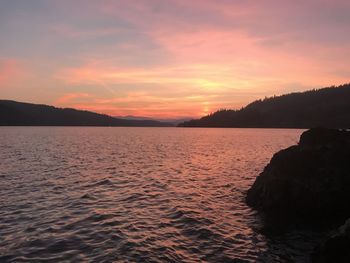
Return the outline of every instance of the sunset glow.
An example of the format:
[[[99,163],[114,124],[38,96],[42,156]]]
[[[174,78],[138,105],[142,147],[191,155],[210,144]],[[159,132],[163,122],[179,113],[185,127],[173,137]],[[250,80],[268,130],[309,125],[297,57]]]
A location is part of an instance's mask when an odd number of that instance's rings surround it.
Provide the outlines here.
[[[239,108],[258,98],[346,83],[350,78],[350,2],[345,0],[277,1],[183,0],[105,0],[99,1],[81,0],[69,1],[65,0],[49,1],[40,0],[26,1],[13,0],[0,2],[0,92],[1,98],[90,110],[116,116],[129,115],[163,118],[198,117],[223,108]]]

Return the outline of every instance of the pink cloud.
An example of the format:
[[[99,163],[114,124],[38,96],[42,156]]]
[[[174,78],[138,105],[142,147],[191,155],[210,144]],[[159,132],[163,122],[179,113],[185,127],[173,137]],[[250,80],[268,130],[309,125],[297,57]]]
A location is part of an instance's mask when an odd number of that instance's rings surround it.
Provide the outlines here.
[[[90,98],[93,96],[87,93],[67,93],[57,99],[54,103],[57,105],[69,105],[73,103],[83,99]]]
[[[23,71],[23,67],[22,66],[17,60],[13,59],[0,59],[0,83],[1,87],[8,87],[9,85],[14,83],[18,81],[18,78],[22,75]]]
[[[55,105],[75,108],[83,110],[87,110],[110,115],[113,116],[124,116],[128,115],[143,116],[150,116],[162,118],[169,118],[194,116],[198,116],[202,115],[203,111],[202,107],[199,105],[192,105],[188,104],[188,100],[182,101],[174,98],[145,94],[141,92],[130,92],[124,96],[111,98],[104,98],[83,94],[67,94],[56,100]],[[170,103],[172,107],[169,107]]]

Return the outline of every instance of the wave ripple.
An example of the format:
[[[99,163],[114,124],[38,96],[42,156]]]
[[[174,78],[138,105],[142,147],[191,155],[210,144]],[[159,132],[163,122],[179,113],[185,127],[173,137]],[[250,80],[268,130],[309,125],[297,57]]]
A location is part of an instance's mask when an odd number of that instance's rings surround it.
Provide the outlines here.
[[[314,233],[294,233],[293,237],[281,237],[275,243],[258,231],[261,226],[259,219],[244,203],[244,193],[252,183],[255,177],[277,150],[295,143],[302,131],[294,130],[210,129],[132,128],[60,128],[56,127],[20,128],[0,128],[0,255],[0,262],[50,262],[54,261],[79,262],[200,262],[273,262],[302,261],[306,250],[312,247],[312,242],[306,243]],[[291,245],[291,241],[299,240]]]

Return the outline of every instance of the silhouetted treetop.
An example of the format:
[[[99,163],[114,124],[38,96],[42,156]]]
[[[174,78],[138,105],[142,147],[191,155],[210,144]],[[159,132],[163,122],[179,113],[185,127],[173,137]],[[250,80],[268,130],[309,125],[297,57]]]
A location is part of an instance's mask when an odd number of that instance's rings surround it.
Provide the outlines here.
[[[178,125],[184,127],[228,127],[287,128],[308,128],[321,126],[332,128],[350,128],[350,83],[336,87],[335,86],[310,91],[294,93],[257,100],[249,104],[245,107],[239,110],[220,110],[200,119],[188,121]]]

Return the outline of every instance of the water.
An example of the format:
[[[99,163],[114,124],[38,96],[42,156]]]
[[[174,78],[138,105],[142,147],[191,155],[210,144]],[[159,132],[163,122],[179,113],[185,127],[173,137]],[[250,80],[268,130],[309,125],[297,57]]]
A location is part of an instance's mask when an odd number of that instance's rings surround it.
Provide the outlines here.
[[[260,233],[261,224],[259,216],[244,204],[244,196],[246,191],[276,151],[297,143],[302,130],[246,129],[127,128],[2,127],[0,134],[0,262],[37,262],[60,261],[77,262],[81,261],[104,262],[272,262],[302,261],[315,243],[315,233],[293,232],[271,238]]]

